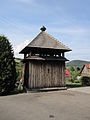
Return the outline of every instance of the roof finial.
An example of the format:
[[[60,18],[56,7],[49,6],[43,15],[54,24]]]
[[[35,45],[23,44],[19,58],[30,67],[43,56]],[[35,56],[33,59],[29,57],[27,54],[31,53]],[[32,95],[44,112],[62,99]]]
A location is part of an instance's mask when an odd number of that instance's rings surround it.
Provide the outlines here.
[[[45,26],[43,26],[40,28],[41,31],[45,31],[46,30]]]

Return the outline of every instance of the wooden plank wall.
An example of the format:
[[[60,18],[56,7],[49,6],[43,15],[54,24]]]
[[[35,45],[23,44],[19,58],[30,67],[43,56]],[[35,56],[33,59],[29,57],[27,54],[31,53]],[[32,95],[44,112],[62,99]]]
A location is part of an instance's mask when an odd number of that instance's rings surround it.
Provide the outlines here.
[[[24,77],[24,85],[27,89],[29,86],[28,87],[29,83],[28,85],[29,73],[29,63],[27,61],[25,64]]]
[[[54,87],[65,86],[65,62],[51,61],[45,62],[47,61],[30,61],[29,64],[29,74],[28,85],[29,89],[36,88],[50,87]]]

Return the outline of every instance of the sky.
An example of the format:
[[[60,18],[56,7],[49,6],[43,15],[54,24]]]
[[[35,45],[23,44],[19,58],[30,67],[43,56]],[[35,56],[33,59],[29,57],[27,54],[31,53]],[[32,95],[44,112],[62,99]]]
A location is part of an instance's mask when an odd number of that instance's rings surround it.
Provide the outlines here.
[[[10,41],[13,47],[14,51],[15,57],[21,58],[24,57],[18,53],[40,32],[40,28],[44,25],[47,29],[46,31],[54,37],[59,40],[64,44],[70,48],[72,49],[72,51],[67,53],[66,52],[66,57],[70,60],[85,60],[90,61],[90,0],[0,0],[0,35],[5,35]]]

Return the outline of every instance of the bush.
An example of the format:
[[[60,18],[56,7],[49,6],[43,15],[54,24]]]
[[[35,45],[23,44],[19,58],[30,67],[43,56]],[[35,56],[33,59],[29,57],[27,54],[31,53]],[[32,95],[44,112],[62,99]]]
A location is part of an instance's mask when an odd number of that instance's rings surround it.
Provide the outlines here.
[[[90,86],[90,77],[83,77],[81,79],[83,87],[84,86]]]
[[[68,87],[72,87],[70,88],[75,87],[81,87],[83,85],[80,83],[66,83],[67,88]]]
[[[14,90],[16,79],[16,71],[15,66],[14,55],[11,44],[10,44],[8,39],[6,37],[2,36],[0,36],[0,95],[7,94],[11,91]]]
[[[74,83],[81,83],[81,80],[74,80]]]

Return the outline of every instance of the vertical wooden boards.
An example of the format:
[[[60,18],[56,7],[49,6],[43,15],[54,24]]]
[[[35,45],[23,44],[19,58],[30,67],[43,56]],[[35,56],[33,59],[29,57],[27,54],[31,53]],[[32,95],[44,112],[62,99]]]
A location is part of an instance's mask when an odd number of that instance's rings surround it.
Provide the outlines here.
[[[31,67],[31,63],[29,61],[29,79],[28,83],[29,89],[30,89],[32,85],[31,82],[31,78],[32,72]]]
[[[27,61],[25,64],[24,77],[24,86],[28,88],[28,84],[29,74],[29,63]]]
[[[55,61],[30,61],[29,64],[29,78],[28,85],[30,89],[35,88],[51,87],[55,87],[59,86],[57,87],[64,86],[65,84],[65,62]]]

